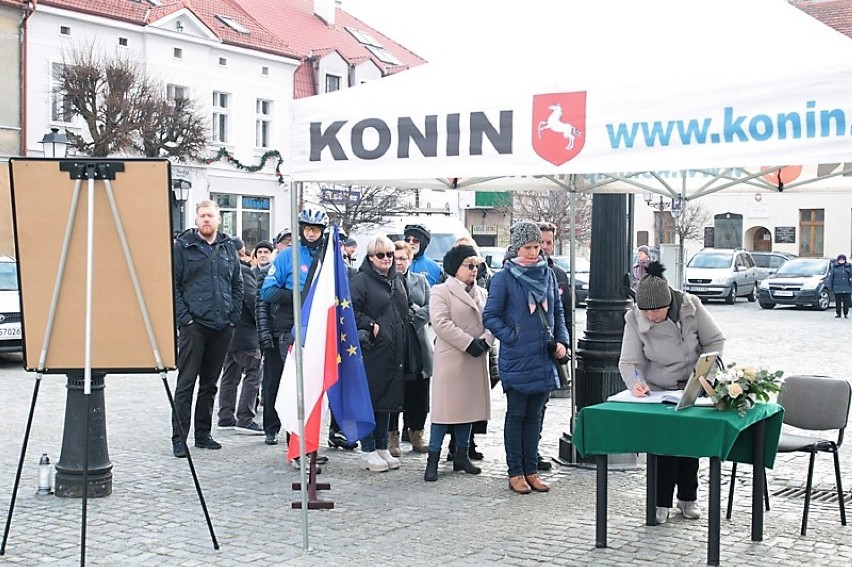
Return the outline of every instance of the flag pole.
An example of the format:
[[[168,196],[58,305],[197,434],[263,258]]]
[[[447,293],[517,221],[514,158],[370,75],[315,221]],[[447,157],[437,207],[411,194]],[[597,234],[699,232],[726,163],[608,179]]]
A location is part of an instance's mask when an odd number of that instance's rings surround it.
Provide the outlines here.
[[[295,356],[297,391],[297,408],[300,463],[300,471],[303,549],[309,551],[308,522],[308,492],[306,470],[305,412],[303,364],[302,355],[301,311],[302,305],[302,291],[299,284],[299,257],[298,244],[301,239],[298,222],[298,197],[301,193],[303,186],[302,182],[295,182],[291,188],[291,226],[295,227],[294,232],[297,236],[291,248],[293,272],[293,282],[294,340],[294,347],[290,355]]]

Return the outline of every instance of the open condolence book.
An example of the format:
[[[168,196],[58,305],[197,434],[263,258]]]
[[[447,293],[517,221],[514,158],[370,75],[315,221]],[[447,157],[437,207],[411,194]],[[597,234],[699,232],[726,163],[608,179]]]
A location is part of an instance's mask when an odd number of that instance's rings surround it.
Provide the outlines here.
[[[665,403],[676,404],[675,410],[678,410],[693,406],[701,406],[714,407],[711,397],[698,398],[702,391],[710,395],[712,391],[711,382],[717,368],[718,352],[702,354],[697,361],[684,389],[676,390],[652,391],[646,396],[638,397],[633,395],[629,389],[609,397],[607,401],[642,403]]]

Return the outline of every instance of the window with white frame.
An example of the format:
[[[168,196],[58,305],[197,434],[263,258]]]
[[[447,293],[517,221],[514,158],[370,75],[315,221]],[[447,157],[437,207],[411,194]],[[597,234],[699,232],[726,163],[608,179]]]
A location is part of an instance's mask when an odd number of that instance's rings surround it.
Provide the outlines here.
[[[340,90],[341,86],[341,77],[336,75],[326,74],[325,79],[325,93],[334,92]]]
[[[214,142],[223,143],[229,143],[229,126],[231,94],[214,91],[212,109],[213,107],[212,122],[212,133]]]
[[[62,72],[64,64],[56,62],[51,64],[51,90],[50,94],[51,106],[51,113],[50,118],[52,122],[69,123],[72,119],[74,113],[73,108],[68,99],[67,94],[62,88]]]
[[[272,112],[273,104],[272,100],[256,99],[256,147],[263,148],[270,148],[272,141]]]
[[[189,95],[189,88],[186,86],[174,84],[167,84],[166,87],[167,95],[167,99],[171,102],[175,102],[179,100],[186,100]]]
[[[260,240],[271,240],[271,198],[263,196],[241,195],[218,193],[211,193],[210,198],[219,205],[222,217],[221,230],[226,234],[233,236],[238,236],[244,241],[247,251],[251,251]]]

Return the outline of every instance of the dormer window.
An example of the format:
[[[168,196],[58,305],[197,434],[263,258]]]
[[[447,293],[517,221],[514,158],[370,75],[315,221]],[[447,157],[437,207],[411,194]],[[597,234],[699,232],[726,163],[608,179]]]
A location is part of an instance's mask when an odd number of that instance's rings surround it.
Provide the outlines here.
[[[402,64],[395,56],[385,49],[380,47],[376,47],[371,45],[364,46],[374,55],[381,61],[390,65],[398,66]]]
[[[382,44],[377,41],[372,35],[364,31],[355,28],[349,27],[344,28],[351,34],[362,44],[368,46],[372,46],[380,48],[383,48]]]
[[[248,29],[243,26],[238,22],[234,19],[228,16],[219,15],[215,16],[226,25],[239,33],[248,34],[250,33]]]

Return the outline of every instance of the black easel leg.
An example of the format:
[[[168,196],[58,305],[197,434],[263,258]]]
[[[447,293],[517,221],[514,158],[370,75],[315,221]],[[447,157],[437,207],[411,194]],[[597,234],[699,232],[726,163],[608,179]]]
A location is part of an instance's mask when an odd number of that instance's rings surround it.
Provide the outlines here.
[[[22,472],[22,468],[25,457],[33,419],[36,402],[42,377],[40,373],[36,378],[26,427],[14,483],[2,544],[0,547],[0,555],[5,555],[5,551],[11,524],[12,517],[16,500],[16,496],[19,485]]]
[[[214,549],[218,551],[219,547],[214,531],[207,507],[197,475],[194,466],[189,448],[189,443],[185,442],[187,459],[191,472],[202,509],[207,523]],[[173,413],[176,417],[177,413],[172,394],[167,381],[166,372],[162,372],[162,381]],[[178,420],[180,430],[181,438],[186,439],[187,432],[184,432]]]

